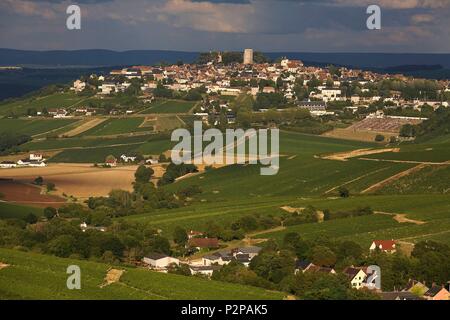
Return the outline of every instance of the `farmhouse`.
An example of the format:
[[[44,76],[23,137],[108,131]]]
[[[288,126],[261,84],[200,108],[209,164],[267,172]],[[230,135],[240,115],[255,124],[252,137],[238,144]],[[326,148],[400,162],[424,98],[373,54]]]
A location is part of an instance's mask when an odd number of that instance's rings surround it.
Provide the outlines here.
[[[179,265],[180,262],[179,259],[168,256],[164,254],[156,253],[152,253],[150,254],[145,256],[142,261],[151,268],[153,269],[160,270],[166,270],[169,265],[174,264]]]
[[[371,250],[369,251],[380,250],[383,252],[390,253],[395,253],[396,251],[396,244],[394,240],[374,240],[371,245],[369,249]]]
[[[4,161],[0,163],[0,168],[12,168],[17,167],[17,164],[15,162],[9,161]]]

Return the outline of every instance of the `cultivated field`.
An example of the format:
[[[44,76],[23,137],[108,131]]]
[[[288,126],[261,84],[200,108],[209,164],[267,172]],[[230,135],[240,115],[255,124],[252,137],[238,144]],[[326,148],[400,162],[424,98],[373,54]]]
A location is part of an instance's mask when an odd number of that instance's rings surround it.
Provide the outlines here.
[[[75,119],[0,119],[0,132],[12,132],[30,135],[31,136],[42,134],[49,133],[55,130],[62,128],[78,121]]]
[[[174,113],[187,113],[195,106],[197,102],[190,101],[176,100],[169,100],[163,99],[165,100],[158,100],[154,102],[147,108],[140,113],[147,114],[153,114]]]
[[[15,181],[23,183],[31,183],[36,177],[41,176],[47,181],[55,183],[58,195],[64,193],[69,196],[73,196],[77,198],[86,198],[90,196],[105,196],[113,189],[117,189],[132,190],[132,184],[137,166],[127,166],[112,168],[96,168],[88,164],[50,164],[49,166],[41,168],[27,168],[3,169],[1,172],[3,178],[13,178]]]
[[[135,132],[150,131],[154,131],[150,128],[141,127],[141,125],[144,121],[145,118],[131,117],[129,118],[110,118],[94,127],[81,133],[80,135],[85,136],[100,136],[117,135],[130,133]]]
[[[65,201],[63,198],[51,195],[44,194],[40,187],[34,186],[29,183],[34,179],[29,179],[30,181],[11,180],[3,179],[0,182],[0,191],[4,196],[3,200],[4,200],[10,203],[16,203],[26,205],[42,207],[47,207],[51,206],[56,207],[60,207],[64,205]],[[7,174],[3,175],[7,177]]]
[[[78,105],[87,100],[86,97],[81,97],[72,92],[66,93],[56,93],[43,97],[33,97],[29,98],[19,99],[15,101],[3,103],[0,106],[0,115],[6,115],[11,112],[20,113],[26,112],[28,108],[34,108],[38,111],[42,111],[44,107],[48,109],[51,108],[64,108],[73,107]]]

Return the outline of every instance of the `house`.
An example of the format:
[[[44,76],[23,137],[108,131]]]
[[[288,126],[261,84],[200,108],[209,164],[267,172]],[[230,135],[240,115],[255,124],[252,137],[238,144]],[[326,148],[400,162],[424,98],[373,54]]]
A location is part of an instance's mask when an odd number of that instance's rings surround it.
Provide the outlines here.
[[[164,254],[156,253],[152,253],[150,254],[145,256],[142,260],[143,262],[151,268],[159,270],[166,270],[169,265],[174,264],[179,265],[180,262],[179,259],[168,256]]]
[[[127,163],[130,162],[135,162],[137,158],[136,156],[128,156],[124,154],[122,154],[120,158],[124,161],[123,162]]]
[[[216,264],[217,265],[225,265],[229,263],[234,260],[238,262],[243,264],[244,266],[248,267],[251,261],[254,257],[258,255],[262,248],[254,246],[248,247],[236,248],[226,251],[216,252],[210,255],[207,255],[202,258],[202,263],[207,266]]]
[[[144,162],[147,164],[154,165],[154,164],[158,164],[160,162],[157,160],[152,159],[148,159]]]
[[[43,159],[43,154],[37,153],[30,153],[29,158],[30,160],[37,161],[42,161]]]
[[[233,256],[228,252],[222,251],[224,252],[217,252],[213,254],[202,257],[202,263],[204,266],[219,265],[225,265],[231,262],[233,258]]]
[[[414,294],[410,292],[406,292],[400,291],[401,292],[396,291],[394,292],[382,292],[381,295],[381,299],[384,300],[423,300],[423,298],[421,298]]]
[[[336,272],[333,268],[325,267],[318,266],[306,260],[297,260],[296,264],[295,273],[296,275],[300,272],[319,272],[331,274],[336,274]]]
[[[394,240],[374,240],[371,245],[369,249],[371,250],[369,251],[379,250],[383,252],[390,253],[394,253],[396,250],[396,244]]]
[[[309,111],[312,115],[318,116],[327,114],[326,107],[326,102],[320,101],[303,101],[298,103],[298,107],[301,109],[305,109]]]
[[[275,93],[275,88],[274,88],[270,86],[267,86],[263,88],[263,93]]]
[[[204,236],[203,235],[203,233],[198,231],[190,230],[188,233],[188,239],[196,238]]]
[[[201,275],[209,277],[211,277],[214,271],[219,270],[223,267],[218,265],[202,266],[198,266],[190,265],[189,268],[192,276],[193,275]]]
[[[217,248],[219,247],[219,243],[217,238],[193,238],[188,241],[188,243],[189,247],[194,248],[198,250],[205,249],[203,248],[212,249]]]
[[[262,249],[261,247],[254,246],[250,246],[248,247],[244,247],[238,248],[231,251],[236,255],[248,255],[251,261],[255,256],[257,256]]]
[[[429,289],[425,284],[419,281],[413,280],[409,280],[409,281],[405,287],[402,291],[406,292],[407,291],[415,294],[421,296],[423,296]]]
[[[113,158],[115,159],[107,159],[105,162],[105,164],[106,166],[115,167],[117,166],[117,159]]]
[[[38,161],[30,160],[28,164],[28,166],[33,167],[45,167],[46,165],[46,163],[42,161]]]
[[[9,161],[2,161],[4,162],[0,162],[0,168],[12,168],[17,167],[17,164],[15,162]]]
[[[350,279],[351,286],[352,288],[359,289],[364,286],[365,281],[367,277],[368,276],[364,270],[366,268],[348,267],[342,272]]]
[[[441,286],[433,284],[433,286],[424,294],[424,298],[428,300],[450,300],[450,292],[443,286]]]
[[[76,80],[73,84],[73,86],[74,87],[70,88],[76,92],[79,92],[83,91],[86,87],[86,82],[84,82],[80,80]]]
[[[89,226],[86,222],[84,222],[80,224],[80,228],[82,232],[86,232],[88,230],[96,230],[101,232],[105,232],[106,231],[106,227],[99,226],[97,227],[93,226]]]

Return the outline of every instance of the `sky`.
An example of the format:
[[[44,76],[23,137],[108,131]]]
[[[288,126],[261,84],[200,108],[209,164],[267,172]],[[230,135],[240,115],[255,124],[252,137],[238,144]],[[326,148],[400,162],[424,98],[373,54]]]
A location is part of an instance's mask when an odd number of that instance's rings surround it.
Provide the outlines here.
[[[240,50],[247,48],[268,52],[364,52],[423,53],[450,53],[450,0],[214,0],[32,0],[0,0],[0,47],[17,49],[40,50],[109,49],[120,51],[142,49],[157,50],[203,51],[214,50]],[[71,3],[81,7],[81,30],[68,30],[66,26],[67,15],[66,10]],[[366,26],[367,15],[366,10],[371,3],[381,7],[381,30],[369,30]]]

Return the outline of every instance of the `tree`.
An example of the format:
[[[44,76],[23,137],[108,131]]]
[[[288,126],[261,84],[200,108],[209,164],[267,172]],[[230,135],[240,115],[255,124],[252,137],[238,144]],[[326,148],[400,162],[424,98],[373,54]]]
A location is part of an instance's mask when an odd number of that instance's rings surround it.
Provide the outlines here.
[[[49,242],[48,247],[48,249],[50,253],[60,257],[68,257],[73,253],[74,249],[76,246],[76,240],[73,236],[69,235],[60,235]]]
[[[34,180],[34,184],[39,185],[37,186],[42,186],[44,181],[43,177],[40,176],[38,177]]]
[[[55,208],[51,207],[48,207],[44,209],[44,216],[49,220],[50,220],[57,215],[57,210]]]
[[[24,217],[24,221],[25,221],[29,224],[33,224],[37,223],[38,219],[36,215],[32,213],[29,213],[28,215]]]
[[[340,197],[344,198],[348,198],[350,195],[350,193],[348,189],[344,187],[340,186],[342,187],[339,187],[338,192],[340,196]]]
[[[149,182],[151,177],[154,173],[154,170],[151,168],[149,168],[144,165],[140,165],[136,171],[135,174],[135,179],[136,183],[147,183]]]
[[[173,239],[176,244],[180,245],[184,245],[186,244],[188,240],[188,236],[186,230],[182,228],[177,226],[174,231],[173,235]]]
[[[46,184],[47,192],[50,192],[56,190],[56,185],[54,183],[50,182],[49,182]]]
[[[385,136],[378,134],[377,134],[375,138],[376,143],[377,142],[381,142],[385,140]]]
[[[322,246],[316,246],[312,248],[311,253],[312,262],[317,265],[331,267],[332,265],[333,267],[336,262],[336,256],[333,251],[331,251],[328,247]]]

